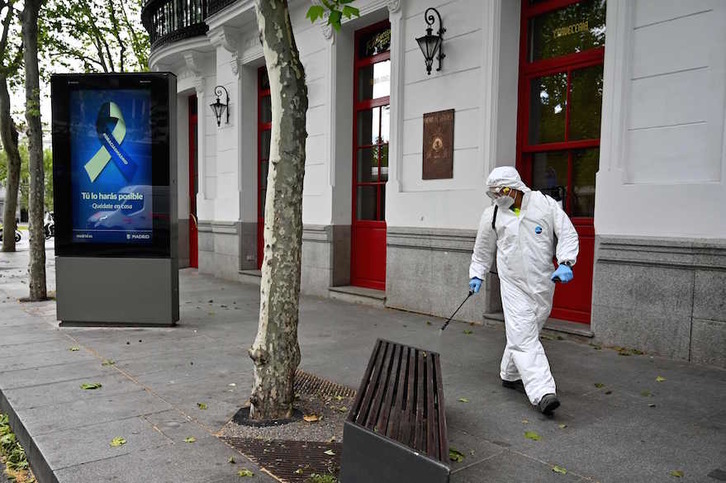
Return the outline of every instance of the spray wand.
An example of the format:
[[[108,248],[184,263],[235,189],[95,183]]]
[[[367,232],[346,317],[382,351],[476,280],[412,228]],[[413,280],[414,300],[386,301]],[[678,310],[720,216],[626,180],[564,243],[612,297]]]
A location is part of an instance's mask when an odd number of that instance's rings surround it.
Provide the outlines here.
[[[441,328],[439,332],[443,332],[449,324],[450,322],[456,314],[466,302],[474,293],[475,292],[471,289],[468,293],[468,294],[464,300],[449,318]]]

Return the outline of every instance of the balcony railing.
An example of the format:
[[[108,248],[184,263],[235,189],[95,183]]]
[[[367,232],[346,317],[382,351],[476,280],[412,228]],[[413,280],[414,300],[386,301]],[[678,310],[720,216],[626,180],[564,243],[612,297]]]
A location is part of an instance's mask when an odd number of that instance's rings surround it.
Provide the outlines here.
[[[148,0],[144,6],[141,15],[143,24],[150,36],[151,47],[152,51],[165,44],[206,34],[208,27],[205,21],[207,17],[234,3],[237,0]]]

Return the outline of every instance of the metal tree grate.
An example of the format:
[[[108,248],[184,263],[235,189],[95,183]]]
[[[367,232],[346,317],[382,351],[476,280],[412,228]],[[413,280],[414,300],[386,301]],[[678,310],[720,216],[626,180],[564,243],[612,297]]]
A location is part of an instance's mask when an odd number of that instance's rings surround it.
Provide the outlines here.
[[[354,389],[321,378],[313,374],[307,373],[298,369],[295,374],[294,389],[295,393],[328,396],[354,397],[356,393]]]
[[[339,472],[342,447],[342,443],[334,443],[280,440],[267,440],[233,437],[226,437],[222,439],[257,464],[273,474],[276,478],[285,483],[305,483],[309,481],[312,474],[337,476]]]

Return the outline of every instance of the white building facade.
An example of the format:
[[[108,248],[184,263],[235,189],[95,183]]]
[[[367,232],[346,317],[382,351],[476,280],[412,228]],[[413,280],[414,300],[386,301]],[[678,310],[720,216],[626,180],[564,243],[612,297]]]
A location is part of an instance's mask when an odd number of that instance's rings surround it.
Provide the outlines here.
[[[305,18],[310,0],[290,0],[290,13],[307,80],[309,95],[307,153],[304,191],[302,292],[316,296],[375,301],[389,307],[448,317],[467,294],[470,256],[481,212],[488,204],[483,185],[491,168],[515,164],[529,185],[561,199],[581,235],[581,251],[572,284],[558,287],[552,316],[577,332],[591,333],[597,343],[635,348],[673,358],[726,367],[726,185],[726,1],[705,0],[355,0],[361,17],[344,22],[340,33]],[[142,16],[152,38],[151,70],[174,72],[178,78],[179,223],[181,264],[242,283],[258,282],[267,154],[270,134],[269,93],[252,0],[148,0]],[[424,166],[431,139],[424,136],[424,114],[454,110],[450,173],[430,179]],[[416,38],[425,34],[424,11],[433,6],[442,17],[444,60],[428,74]],[[475,322],[501,318],[497,276],[491,274],[484,291],[461,309],[460,318]],[[228,106],[219,123],[210,106],[218,97]]]

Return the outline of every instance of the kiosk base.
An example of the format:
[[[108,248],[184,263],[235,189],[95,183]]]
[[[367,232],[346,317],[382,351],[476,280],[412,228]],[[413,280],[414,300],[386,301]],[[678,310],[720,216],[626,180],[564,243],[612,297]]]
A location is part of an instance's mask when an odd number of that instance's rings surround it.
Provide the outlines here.
[[[177,259],[125,258],[110,258],[56,257],[57,317],[63,326],[99,327],[104,326],[174,326],[179,319],[179,289]]]

